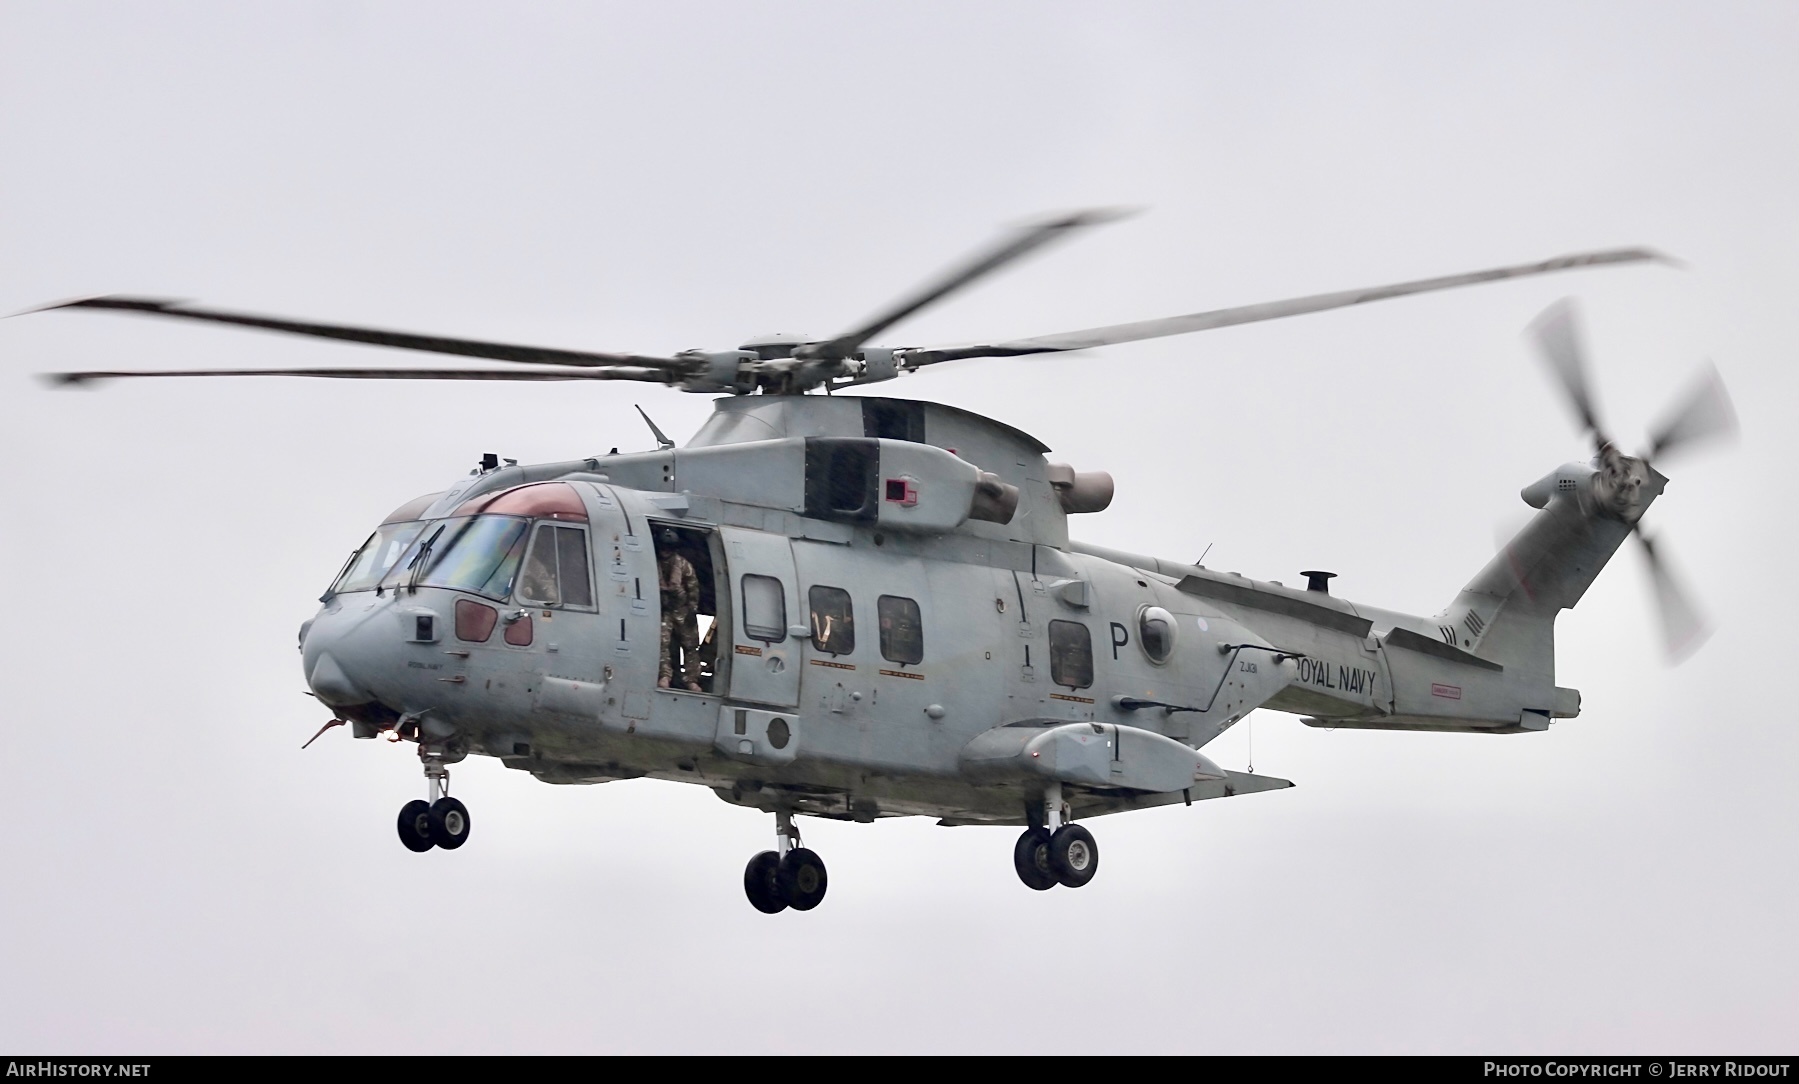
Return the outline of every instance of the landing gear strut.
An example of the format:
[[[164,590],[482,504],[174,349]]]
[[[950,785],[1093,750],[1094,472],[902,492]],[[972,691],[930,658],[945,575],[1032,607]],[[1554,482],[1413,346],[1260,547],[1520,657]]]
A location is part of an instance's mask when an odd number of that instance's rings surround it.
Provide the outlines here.
[[[749,861],[744,874],[745,893],[752,905],[764,913],[773,914],[790,907],[796,910],[809,910],[817,906],[825,896],[828,883],[825,865],[816,853],[802,846],[798,829],[789,811],[777,811],[777,849],[758,853]]]
[[[414,800],[403,806],[398,819],[397,829],[402,844],[414,852],[423,852],[434,848],[457,849],[467,841],[471,825],[470,815],[464,804],[448,795],[449,776],[444,749],[420,743],[419,754],[427,781],[428,800]]]
[[[1015,872],[1026,886],[1037,891],[1045,891],[1059,884],[1068,887],[1080,887],[1090,882],[1097,872],[1099,856],[1096,840],[1085,828],[1068,822],[1069,808],[1063,800],[1060,783],[1053,783],[1044,790],[1043,817],[1046,824],[1030,826],[1017,840],[1013,854]]]

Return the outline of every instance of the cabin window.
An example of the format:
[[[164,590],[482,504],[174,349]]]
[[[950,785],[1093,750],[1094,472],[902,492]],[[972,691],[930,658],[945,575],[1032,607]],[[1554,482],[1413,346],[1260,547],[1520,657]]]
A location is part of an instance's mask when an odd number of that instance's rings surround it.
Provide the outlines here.
[[[833,655],[846,655],[854,652],[855,638],[851,600],[848,592],[840,588],[825,586],[813,586],[809,592],[809,599],[813,645],[816,650]]]
[[[744,632],[749,638],[768,643],[784,641],[787,636],[787,621],[784,592],[781,582],[774,577],[747,573],[742,578],[743,612]]]
[[[509,592],[523,552],[528,522],[517,517],[481,516],[466,520],[451,521],[439,532],[429,535],[411,562],[428,561],[428,569],[418,582],[423,586],[444,587],[503,600]],[[432,552],[423,552],[427,545]]]
[[[1073,689],[1084,688],[1093,685],[1094,664],[1090,632],[1085,624],[1064,620],[1051,620],[1048,627],[1051,676],[1055,684]]]
[[[881,654],[884,659],[902,665],[917,665],[923,659],[923,634],[920,607],[915,600],[899,596],[883,595],[878,598],[877,605]]]
[[[1159,664],[1167,661],[1173,651],[1177,624],[1173,616],[1162,607],[1146,606],[1139,611],[1138,620],[1139,644],[1151,661]]]
[[[593,600],[584,532],[580,528],[541,523],[535,531],[520,574],[518,594],[520,599],[544,605],[561,605],[591,608]]]

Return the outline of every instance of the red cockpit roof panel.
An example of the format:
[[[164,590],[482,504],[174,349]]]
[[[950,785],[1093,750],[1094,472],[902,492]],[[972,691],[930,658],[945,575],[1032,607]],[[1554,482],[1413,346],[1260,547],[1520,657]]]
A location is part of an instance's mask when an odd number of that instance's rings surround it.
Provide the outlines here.
[[[589,516],[578,492],[567,482],[542,482],[515,487],[495,494],[487,494],[465,502],[452,515],[500,514],[561,520],[586,521]]]

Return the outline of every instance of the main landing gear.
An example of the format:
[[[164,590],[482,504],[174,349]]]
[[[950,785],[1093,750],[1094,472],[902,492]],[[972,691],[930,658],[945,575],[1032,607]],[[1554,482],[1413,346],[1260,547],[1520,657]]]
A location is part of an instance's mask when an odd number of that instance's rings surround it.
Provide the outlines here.
[[[824,898],[828,884],[825,865],[816,853],[802,846],[798,829],[790,812],[777,812],[777,850],[759,852],[749,862],[744,873],[744,890],[752,906],[763,913],[774,914],[790,907],[804,911],[816,907]]]
[[[1032,890],[1045,891],[1059,884],[1068,887],[1082,887],[1092,880],[1098,869],[1099,852],[1093,836],[1084,827],[1068,822],[1068,808],[1062,799],[1061,788],[1058,782],[1047,788],[1044,797],[1044,818],[1047,824],[1030,826],[1017,840],[1013,854],[1015,869],[1021,881]]]
[[[428,785],[429,800],[414,800],[406,804],[399,813],[397,828],[401,842],[411,851],[423,852],[434,848],[457,849],[467,841],[471,824],[467,808],[458,800],[448,796],[449,773],[441,750],[433,751],[421,743],[420,755]]]

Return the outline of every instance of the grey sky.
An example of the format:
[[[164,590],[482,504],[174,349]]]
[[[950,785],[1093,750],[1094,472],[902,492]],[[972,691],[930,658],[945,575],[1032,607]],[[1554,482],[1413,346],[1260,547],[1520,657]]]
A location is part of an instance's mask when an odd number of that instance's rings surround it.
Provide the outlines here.
[[[410,748],[310,735],[325,716],[302,691],[294,631],[343,557],[392,506],[446,484],[488,450],[529,461],[652,445],[632,402],[684,440],[709,403],[656,388],[182,381],[53,393],[30,378],[46,368],[367,364],[396,354],[90,312],[0,321],[1,560],[10,571],[0,745],[0,1047],[17,1051],[1789,1051],[1798,1028],[1799,728],[1790,704],[1799,210],[1799,9],[1783,4],[1070,4],[299,5],[6,3],[0,4],[0,311],[93,293],[133,292],[410,329],[608,350],[724,348],[776,327],[824,335],[848,326],[1011,221],[1051,209],[1123,203],[1147,208],[894,329],[891,343],[1031,335],[1629,244],[1656,245],[1688,265],[1592,271],[1051,359],[955,363],[886,388],[1000,417],[1119,484],[1113,509],[1075,522],[1078,538],[1279,578],[1322,566],[1351,599],[1434,613],[1486,559],[1523,486],[1584,448],[1518,332],[1553,298],[1580,297],[1606,418],[1632,444],[1703,356],[1716,360],[1743,416],[1738,448],[1668,464],[1673,483],[1650,516],[1720,630],[1691,663],[1662,668],[1640,562],[1625,552],[1559,627],[1560,682],[1584,691],[1584,715],[1534,737],[1319,732],[1264,712],[1253,725],[1255,765],[1298,789],[1095,821],[1106,867],[1082,892],[1029,893],[1008,868],[1011,831],[901,822],[806,825],[831,868],[831,898],[816,912],[763,917],[741,899],[741,864],[772,837],[768,818],[669,783],[554,789],[489,761],[456,770],[477,827],[465,850],[412,856],[393,837],[393,813],[422,787]],[[1247,761],[1247,730],[1206,750],[1229,768]]]

